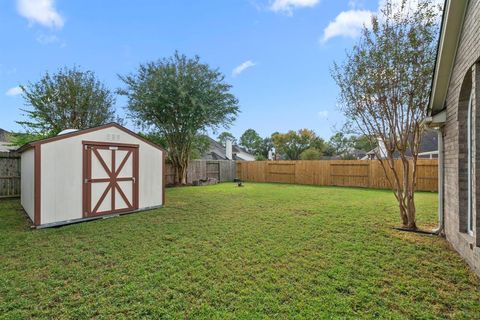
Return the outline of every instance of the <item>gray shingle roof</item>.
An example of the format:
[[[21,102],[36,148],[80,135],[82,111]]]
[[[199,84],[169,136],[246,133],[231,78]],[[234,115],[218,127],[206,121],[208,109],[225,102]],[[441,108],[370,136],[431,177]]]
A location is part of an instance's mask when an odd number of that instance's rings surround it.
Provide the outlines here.
[[[222,144],[215,140],[210,137],[208,137],[209,141],[210,141],[210,145],[206,152],[202,155],[201,159],[208,160],[227,160],[226,155],[226,150],[224,146]],[[237,156],[236,153],[241,152],[248,153],[246,150],[241,147],[237,145],[232,145],[233,160],[246,160]]]

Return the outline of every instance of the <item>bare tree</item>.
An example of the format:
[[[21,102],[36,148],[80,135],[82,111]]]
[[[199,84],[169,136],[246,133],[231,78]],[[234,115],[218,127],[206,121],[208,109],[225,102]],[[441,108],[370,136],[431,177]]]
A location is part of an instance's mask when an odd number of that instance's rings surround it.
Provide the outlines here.
[[[404,0],[402,2],[387,0],[378,14],[373,16],[370,28],[364,27],[360,38],[342,65],[334,64],[332,74],[340,89],[340,109],[356,128],[365,135],[378,138],[385,145],[386,159],[379,158],[399,205],[403,228],[416,229],[416,210],[414,198],[417,176],[417,160],[423,131],[421,123],[426,114],[436,50],[436,41],[440,9],[429,0],[408,1]],[[396,167],[394,158],[401,158],[401,167]]]

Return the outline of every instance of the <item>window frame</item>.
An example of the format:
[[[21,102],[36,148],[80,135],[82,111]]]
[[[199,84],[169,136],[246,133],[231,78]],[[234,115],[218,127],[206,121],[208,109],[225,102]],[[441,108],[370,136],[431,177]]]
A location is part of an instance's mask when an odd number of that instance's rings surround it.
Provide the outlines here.
[[[473,128],[473,87],[472,89],[469,98],[467,112],[467,182],[468,186],[467,197],[467,233],[472,236],[474,235],[473,220],[473,202],[474,198],[473,189],[474,183],[473,179],[474,175],[473,170],[473,160],[474,155],[473,150],[473,134],[474,136]]]

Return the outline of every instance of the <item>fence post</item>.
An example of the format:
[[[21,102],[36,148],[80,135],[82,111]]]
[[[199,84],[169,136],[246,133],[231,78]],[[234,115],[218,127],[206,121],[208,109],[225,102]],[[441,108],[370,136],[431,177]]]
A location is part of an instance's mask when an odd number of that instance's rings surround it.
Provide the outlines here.
[[[371,162],[368,162],[368,188],[371,188],[372,184],[371,180],[372,174],[371,169],[372,171],[372,167]]]

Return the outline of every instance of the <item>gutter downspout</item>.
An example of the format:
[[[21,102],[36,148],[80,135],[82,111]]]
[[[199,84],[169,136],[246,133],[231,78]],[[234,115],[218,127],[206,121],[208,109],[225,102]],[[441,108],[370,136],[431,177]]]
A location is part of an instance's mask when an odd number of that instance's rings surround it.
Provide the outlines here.
[[[437,132],[438,154],[438,227],[432,231],[433,234],[444,235],[444,151],[443,130],[443,126],[445,122],[446,118],[445,111],[443,113],[443,120],[439,115],[439,121],[434,121],[434,117],[428,117],[421,122],[426,128],[428,130]]]
[[[432,231],[436,234],[440,235],[444,235],[444,153],[443,136],[443,132],[442,127],[433,129],[437,131],[438,139],[438,228]]]

